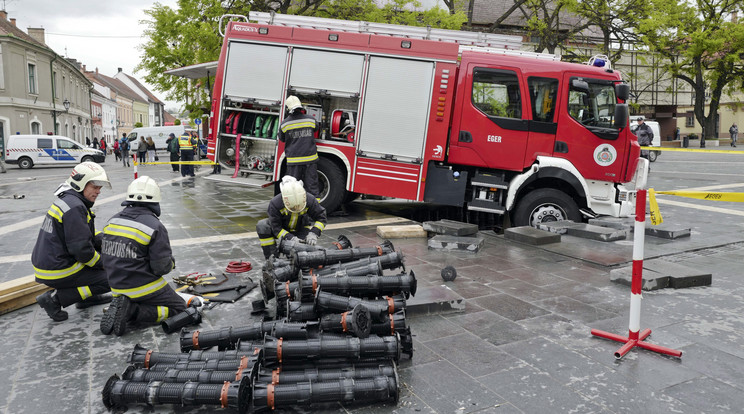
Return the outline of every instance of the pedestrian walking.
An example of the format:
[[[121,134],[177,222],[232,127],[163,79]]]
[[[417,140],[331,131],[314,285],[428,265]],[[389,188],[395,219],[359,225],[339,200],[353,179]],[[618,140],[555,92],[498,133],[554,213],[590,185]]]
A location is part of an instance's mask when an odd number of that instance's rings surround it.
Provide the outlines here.
[[[166,141],[167,146],[167,150],[170,155],[170,162],[178,162],[180,159],[179,145],[179,141],[176,137],[174,133],[170,133],[169,137]],[[171,164],[172,172],[179,173],[179,164]]]
[[[174,269],[175,263],[167,230],[159,219],[160,211],[161,192],[155,180],[147,176],[137,178],[129,185],[123,210],[111,218],[104,230],[102,246],[102,259],[108,275],[108,279],[115,297],[101,321],[100,328],[102,333],[108,335],[113,333],[120,337],[127,331],[129,322],[154,324],[161,322],[169,317],[186,310],[186,304],[183,298],[174,291],[163,277]]]
[[[84,162],[73,168],[69,177],[54,193],[55,199],[46,214],[37,238],[31,257],[36,282],[54,289],[36,297],[37,303],[43,308],[51,319],[57,322],[66,320],[69,314],[61,308],[76,304],[80,308],[111,301],[111,295],[105,294],[110,291],[107,277],[100,254],[101,239],[97,237],[94,221],[95,215],[91,210],[103,186],[111,188],[106,172],[100,165],[92,162]]]
[[[119,141],[115,139],[113,145],[113,152],[115,156],[115,160],[118,162],[121,158],[121,154],[119,145]]]
[[[643,116],[637,117],[638,127],[635,132],[635,133],[638,138],[638,143],[642,146],[649,146],[652,144],[654,135],[653,131],[645,122]],[[649,150],[641,150],[641,157],[648,159],[649,157]]]
[[[90,141],[89,137],[86,136],[86,146],[89,147],[91,146],[91,139]]]
[[[92,145],[94,149],[98,149],[99,147],[99,141],[97,137],[94,137],[92,144]]]
[[[100,149],[103,153],[104,157],[104,161],[107,155],[107,146],[106,142],[104,138],[101,138],[100,143]]]
[[[137,154],[138,160],[137,160],[140,165],[142,165],[146,164],[147,158],[147,142],[144,136],[140,136],[138,143]]]
[[[151,136],[146,137],[147,147],[147,160],[151,163],[156,161],[156,147],[154,142]]]
[[[731,141],[730,146],[735,147],[736,147],[736,143],[738,134],[738,127],[736,123],[733,123],[729,130],[730,135],[731,137]]]
[[[129,153],[130,145],[126,135],[126,133],[123,133],[122,137],[119,141],[120,151],[121,149],[122,162],[124,166],[128,167],[130,166],[129,159]]]

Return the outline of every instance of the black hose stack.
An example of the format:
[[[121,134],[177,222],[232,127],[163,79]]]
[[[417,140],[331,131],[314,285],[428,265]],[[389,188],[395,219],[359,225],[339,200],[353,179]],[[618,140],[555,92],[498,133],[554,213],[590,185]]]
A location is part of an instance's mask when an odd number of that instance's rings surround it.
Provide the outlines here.
[[[181,329],[179,353],[158,352],[136,345],[128,360],[130,365],[121,376],[114,375],[107,381],[102,394],[105,407],[119,409],[127,404],[138,403],[153,406],[161,404],[198,405],[229,407],[241,413],[325,403],[361,404],[397,401],[399,394],[397,363],[403,353],[412,358],[413,348],[412,335],[405,319],[406,300],[417,292],[414,272],[404,270],[402,253],[396,252],[389,241],[370,248],[352,248],[350,242],[339,237],[339,247],[325,249],[283,242],[279,252],[291,258],[271,257],[263,267],[266,283],[262,283],[263,303],[268,304],[268,283],[276,300],[276,320],[259,320],[245,325],[208,330]],[[386,276],[383,271],[403,267],[403,272]]]

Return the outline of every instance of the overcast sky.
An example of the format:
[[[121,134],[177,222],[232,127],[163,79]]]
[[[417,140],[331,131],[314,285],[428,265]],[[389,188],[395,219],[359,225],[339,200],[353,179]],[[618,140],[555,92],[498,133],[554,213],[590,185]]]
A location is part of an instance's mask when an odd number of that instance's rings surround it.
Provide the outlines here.
[[[29,27],[44,27],[47,45],[60,55],[76,59],[86,66],[87,70],[93,70],[97,67],[100,73],[109,76],[114,76],[120,66],[125,73],[133,76],[144,83],[144,72],[134,73],[134,67],[139,63],[141,52],[137,47],[143,43],[141,35],[145,27],[138,22],[147,18],[143,11],[152,8],[155,2],[144,0],[124,0],[117,2],[106,0],[0,0],[0,7],[4,6],[9,18],[15,18],[17,27],[24,31]],[[164,100],[165,94],[154,90],[150,85],[146,85],[158,98],[165,102],[168,109],[175,108],[178,104]],[[159,3],[173,8],[177,7],[177,0],[160,0]]]

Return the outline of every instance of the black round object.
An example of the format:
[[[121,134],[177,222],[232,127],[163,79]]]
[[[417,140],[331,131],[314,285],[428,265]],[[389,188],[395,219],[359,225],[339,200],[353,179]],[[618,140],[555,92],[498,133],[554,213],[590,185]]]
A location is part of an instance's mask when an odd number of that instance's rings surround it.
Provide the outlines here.
[[[445,266],[441,271],[441,277],[442,277],[444,281],[454,281],[457,276],[457,272],[456,269],[452,266]]]

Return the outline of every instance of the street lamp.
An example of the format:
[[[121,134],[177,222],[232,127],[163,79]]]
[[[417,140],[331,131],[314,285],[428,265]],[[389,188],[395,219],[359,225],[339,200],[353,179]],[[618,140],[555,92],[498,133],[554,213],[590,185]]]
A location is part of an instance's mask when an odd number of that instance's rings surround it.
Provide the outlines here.
[[[57,120],[57,116],[61,114],[62,114],[62,112],[56,110],[56,105],[51,112],[53,116],[53,121],[55,133],[56,136],[59,132],[58,129]],[[65,110],[64,112],[68,114],[70,106],[70,101],[66,98],[63,102],[63,106]]]

